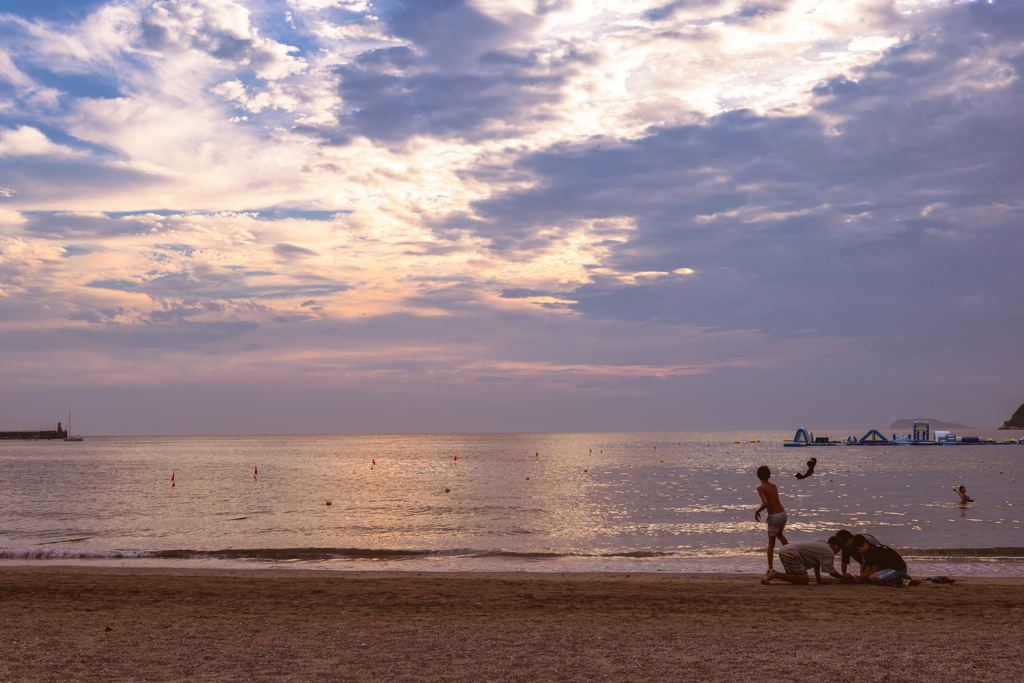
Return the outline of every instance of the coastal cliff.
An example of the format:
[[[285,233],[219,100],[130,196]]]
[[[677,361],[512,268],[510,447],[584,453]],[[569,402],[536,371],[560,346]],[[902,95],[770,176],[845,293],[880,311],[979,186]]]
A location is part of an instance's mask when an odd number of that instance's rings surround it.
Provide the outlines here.
[[[1022,404],[1016,411],[1009,420],[1008,420],[998,429],[1003,430],[1024,430],[1024,404]]]

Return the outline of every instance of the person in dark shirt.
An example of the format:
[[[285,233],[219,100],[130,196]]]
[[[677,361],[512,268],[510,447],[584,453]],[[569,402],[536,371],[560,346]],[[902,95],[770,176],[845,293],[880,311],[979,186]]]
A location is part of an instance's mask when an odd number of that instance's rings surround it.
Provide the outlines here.
[[[851,559],[855,561],[863,568],[864,560],[862,555],[852,550],[854,534],[845,529],[840,529],[835,533],[834,537],[838,542],[842,552],[841,565],[841,572],[845,574]],[[879,541],[871,534],[861,534],[871,545],[881,545]]]
[[[887,583],[903,579],[908,569],[906,563],[898,553],[888,546],[871,544],[864,535],[859,534],[852,539],[851,550],[861,554],[864,560],[858,582],[866,581],[875,584],[882,582]]]

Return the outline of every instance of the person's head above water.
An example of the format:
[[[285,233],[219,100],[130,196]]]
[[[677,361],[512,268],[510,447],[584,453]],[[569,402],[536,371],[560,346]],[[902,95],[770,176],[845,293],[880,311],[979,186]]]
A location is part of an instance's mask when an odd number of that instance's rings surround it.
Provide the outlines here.
[[[762,465],[757,469],[756,475],[760,480],[764,481],[768,481],[771,475],[771,471],[767,465]]]
[[[962,485],[959,487],[959,491],[962,493],[966,491],[966,487]]]

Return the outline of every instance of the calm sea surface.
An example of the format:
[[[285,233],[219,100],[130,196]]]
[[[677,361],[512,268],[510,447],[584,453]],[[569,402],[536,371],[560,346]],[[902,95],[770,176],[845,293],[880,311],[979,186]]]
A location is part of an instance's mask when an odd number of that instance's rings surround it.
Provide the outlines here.
[[[187,567],[294,567],[335,570],[512,571],[761,572],[765,566],[766,528],[752,518],[758,505],[756,467],[769,464],[790,517],[787,534],[791,542],[827,538],[836,528],[867,531],[904,552],[913,574],[1024,575],[1024,445],[782,448],[787,432],[736,432],[165,437],[88,437],[83,443],[0,441],[0,564],[68,564]],[[814,476],[799,482],[793,476],[813,454],[819,461]],[[964,484],[975,503],[962,507],[951,486]],[[1018,433],[976,432],[1001,438]],[[865,429],[829,435],[862,435]]]

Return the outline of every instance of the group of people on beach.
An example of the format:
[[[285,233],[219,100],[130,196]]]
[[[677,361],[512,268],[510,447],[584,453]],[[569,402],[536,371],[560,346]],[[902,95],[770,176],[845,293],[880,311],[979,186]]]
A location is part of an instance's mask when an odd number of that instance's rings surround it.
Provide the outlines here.
[[[761,511],[767,511],[766,523],[769,542],[767,552],[768,569],[761,580],[762,585],[777,579],[790,583],[806,585],[810,583],[809,570],[813,570],[817,584],[826,582],[821,576],[823,572],[845,583],[869,583],[879,585],[903,586],[905,581],[914,586],[917,582],[909,578],[907,564],[896,550],[882,544],[871,534],[856,534],[841,528],[825,541],[819,540],[790,544],[784,534],[788,516],[780,500],[777,487],[770,482],[771,472],[768,466],[761,466],[756,472],[761,484],[756,488],[763,504],[755,511],[755,521],[761,521]],[[781,572],[773,568],[776,539],[782,544],[778,556],[785,571]],[[855,576],[846,571],[851,559],[857,562],[860,568],[859,575]],[[842,553],[840,571],[835,568],[835,555]]]

